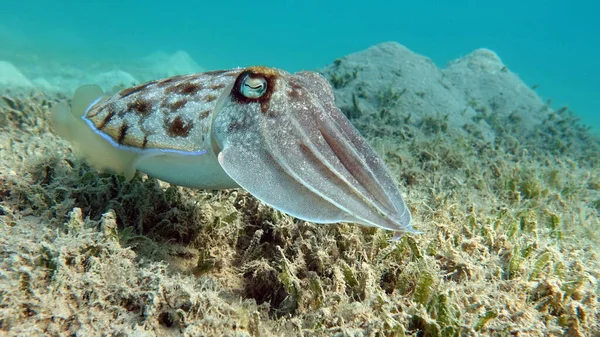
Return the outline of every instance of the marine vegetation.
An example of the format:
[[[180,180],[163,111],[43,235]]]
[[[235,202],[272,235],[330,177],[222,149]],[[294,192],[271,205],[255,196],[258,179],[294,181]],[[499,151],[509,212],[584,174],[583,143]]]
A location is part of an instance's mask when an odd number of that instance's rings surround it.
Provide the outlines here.
[[[0,332],[11,335],[146,336],[477,336],[595,336],[600,331],[598,297],[600,290],[600,151],[598,139],[580,128],[568,113],[556,113],[531,133],[520,132],[510,120],[497,122],[497,136],[491,144],[467,132],[456,132],[446,127],[443,113],[418,124],[390,125],[390,119],[355,119],[356,127],[386,162],[407,200],[416,225],[423,234],[409,234],[392,243],[384,230],[347,224],[318,225],[289,216],[263,204],[243,190],[207,191],[174,186],[138,173],[130,182],[117,175],[96,172],[73,154],[69,146],[49,129],[50,108],[65,98],[35,92],[30,95],[7,94],[0,101]]]

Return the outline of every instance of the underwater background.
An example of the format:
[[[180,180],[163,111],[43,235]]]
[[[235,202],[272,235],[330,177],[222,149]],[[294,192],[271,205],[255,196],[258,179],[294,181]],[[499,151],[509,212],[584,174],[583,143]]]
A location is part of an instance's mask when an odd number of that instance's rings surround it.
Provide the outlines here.
[[[590,1],[375,1],[106,1],[2,1],[0,8],[0,336],[353,336],[543,336],[600,337],[600,160],[599,45],[598,4]],[[279,212],[243,189],[205,190],[173,185],[139,171],[131,180],[111,172],[99,172],[80,152],[99,158],[87,142],[68,142],[70,127],[56,116],[70,104],[77,111],[73,93],[81,84],[96,83],[107,93],[132,93],[140,83],[174,75],[263,64],[292,72],[304,69],[318,71],[330,84],[336,105],[384,161],[411,213],[417,231],[392,242],[393,232],[352,223],[316,224]],[[320,92],[328,93],[330,88],[323,81]]]
[[[543,98],[552,100],[552,107],[568,106],[598,133],[600,129],[600,102],[597,98],[600,86],[600,68],[596,65],[600,55],[600,27],[596,18],[600,5],[594,1],[576,1],[512,0],[483,2],[475,0],[449,1],[316,1],[214,1],[206,2],[184,1],[65,1],[4,1],[0,13],[0,57],[18,65],[18,59],[31,61],[34,54],[41,63],[45,57],[78,64],[105,62],[117,64],[159,51],[172,52],[183,49],[200,65],[208,70],[260,64],[283,68],[289,71],[321,68],[336,58],[385,41],[396,41],[432,59],[439,67],[478,48],[487,48],[496,52],[502,60]]]

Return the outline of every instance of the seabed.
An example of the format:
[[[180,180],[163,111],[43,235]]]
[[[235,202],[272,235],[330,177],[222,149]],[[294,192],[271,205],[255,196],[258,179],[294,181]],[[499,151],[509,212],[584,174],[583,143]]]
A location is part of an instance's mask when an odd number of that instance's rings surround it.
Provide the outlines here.
[[[351,224],[318,225],[291,218],[261,203],[243,190],[205,191],[171,186],[140,173],[131,181],[91,169],[72,152],[68,144],[51,131],[48,119],[51,106],[66,97],[40,92],[24,94],[5,92],[0,101],[0,333],[12,336],[479,336],[600,336],[599,296],[600,292],[600,142],[566,109],[551,113],[533,132],[521,132],[519,122],[482,111],[480,115],[497,134],[493,142],[484,141],[476,134],[452,132],[444,116],[428,118],[419,123],[406,123],[402,115],[363,116],[351,119],[389,165],[414,216],[414,226],[424,234],[403,236],[398,242],[389,242],[393,233]]]

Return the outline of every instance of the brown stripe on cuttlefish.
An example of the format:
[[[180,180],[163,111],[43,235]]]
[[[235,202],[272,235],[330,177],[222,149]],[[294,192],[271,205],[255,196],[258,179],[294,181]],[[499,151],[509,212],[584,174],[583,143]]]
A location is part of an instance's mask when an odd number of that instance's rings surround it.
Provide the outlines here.
[[[174,76],[166,79],[160,80],[157,84],[157,86],[161,88],[172,84],[174,82],[179,81],[188,76],[190,75],[181,75],[179,76]]]
[[[169,102],[168,99],[170,97],[165,97],[161,103],[160,107],[163,109],[163,113],[166,114],[176,113],[177,112],[186,105],[188,101],[184,99],[179,100],[174,102]]]
[[[123,116],[127,111],[132,111],[138,115],[142,116],[146,116],[151,113],[152,109],[152,103],[148,100],[147,100],[140,98],[135,98],[134,100],[128,103],[127,104],[126,111],[119,112],[119,116]]]
[[[119,130],[119,135],[117,141],[118,144],[123,145],[123,143],[127,134],[127,129],[128,131],[129,125],[125,122],[124,121]]]
[[[235,77],[240,73],[238,72],[226,72],[228,73],[224,73],[220,76]]]
[[[302,86],[301,86],[298,84],[293,82],[290,84],[291,88],[289,91],[287,91],[288,98],[292,100],[296,100],[299,99],[302,94]]]
[[[211,110],[206,110],[202,112],[198,116],[200,120],[206,119],[210,114],[211,112]]]
[[[134,133],[129,132],[128,131],[121,144],[120,145],[136,148],[143,149],[147,147],[148,139],[147,140],[147,135],[145,135],[145,133],[143,138],[136,137]],[[129,127],[127,130],[129,131]]]
[[[212,94],[210,94],[205,96],[204,101],[208,103],[213,101],[217,99],[217,96]]]
[[[168,119],[165,119],[165,126],[167,126],[167,134],[172,137],[187,137],[190,131],[194,126],[193,122],[189,121],[187,123],[180,117],[182,116],[177,116],[173,121],[169,122]]]
[[[224,74],[230,70],[213,70],[215,71],[211,71],[202,73],[202,75],[215,76],[221,75]]]
[[[227,85],[223,83],[217,83],[219,84],[214,84],[210,86],[210,89],[214,90],[218,90],[223,88]]]
[[[109,98],[108,97],[104,97],[100,99],[97,103],[90,107],[85,116],[88,119],[92,119],[108,110],[109,112],[114,110],[114,106],[112,105],[115,103],[111,103]]]
[[[164,90],[164,94],[171,94],[176,93],[180,94],[189,95],[193,94],[203,89],[204,88],[203,84],[187,82],[188,81],[171,86],[168,87]]]
[[[103,129],[111,120],[116,114],[114,110],[111,105],[111,107],[107,109],[107,114],[104,118],[100,123],[101,124],[96,125],[96,128],[99,130]]]
[[[123,98],[140,91],[153,84],[157,83],[157,81],[151,81],[140,85],[125,89],[124,89],[119,92],[120,98]]]

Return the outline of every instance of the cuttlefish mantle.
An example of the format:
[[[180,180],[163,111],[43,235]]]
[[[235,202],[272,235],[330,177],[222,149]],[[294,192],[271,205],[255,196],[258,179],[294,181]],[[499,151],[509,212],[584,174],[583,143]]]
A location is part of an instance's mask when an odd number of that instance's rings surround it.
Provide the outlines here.
[[[311,72],[289,73],[278,69],[263,67],[249,67],[179,76],[153,81],[123,90],[107,98],[97,85],[83,86],[76,91],[71,104],[61,103],[54,107],[51,117],[56,131],[71,142],[90,164],[99,170],[115,172],[131,178],[138,170],[170,183],[195,188],[211,189],[242,188],[270,206],[300,219],[320,223],[351,222],[395,231],[397,237],[404,233],[418,233],[411,225],[411,215],[383,161],[360,135],[335,105],[332,88],[321,75]]]

